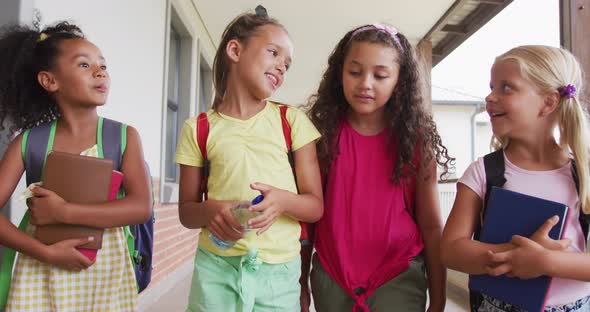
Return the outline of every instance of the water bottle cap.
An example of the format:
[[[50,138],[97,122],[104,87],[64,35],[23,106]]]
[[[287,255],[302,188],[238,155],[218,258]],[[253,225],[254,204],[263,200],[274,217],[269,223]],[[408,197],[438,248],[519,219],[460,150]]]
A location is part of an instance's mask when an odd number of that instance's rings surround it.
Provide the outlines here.
[[[251,205],[255,205],[261,202],[264,198],[264,196],[263,195],[259,195],[253,199],[251,203],[253,204]]]

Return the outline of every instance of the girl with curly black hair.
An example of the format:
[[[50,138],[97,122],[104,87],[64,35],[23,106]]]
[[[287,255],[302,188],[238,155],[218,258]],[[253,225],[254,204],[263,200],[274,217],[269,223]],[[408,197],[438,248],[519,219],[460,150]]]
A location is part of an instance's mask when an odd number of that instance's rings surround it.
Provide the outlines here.
[[[137,291],[133,267],[128,251],[124,229],[125,225],[143,223],[151,216],[148,182],[139,135],[134,128],[121,126],[127,138],[120,169],[124,175],[123,187],[127,196],[113,202],[85,205],[67,202],[55,193],[39,186],[31,187],[32,197],[28,199],[28,209],[20,230],[4,217],[0,215],[0,244],[19,252],[11,278],[3,273],[12,271],[3,267],[2,281],[9,280],[8,284],[0,282],[0,309],[6,304],[6,311],[137,311]],[[65,21],[40,30],[38,26],[11,26],[0,30],[0,122],[8,130],[9,138],[20,132],[11,142],[0,163],[0,208],[7,202],[26,168],[31,168],[34,159],[25,157],[28,149],[35,149],[40,141],[31,141],[32,134],[48,128],[47,150],[43,155],[52,151],[57,151],[103,158],[101,129],[105,123],[115,123],[97,115],[97,107],[104,105],[107,99],[110,83],[106,62],[99,48],[86,39],[80,28]],[[84,248],[95,237],[82,237],[65,240],[49,245],[44,244],[34,238],[37,227],[55,224],[73,224],[104,229],[101,248],[98,252]],[[12,254],[12,258],[5,258],[2,265],[12,267],[15,252],[7,250],[4,254]],[[42,157],[37,163],[41,169],[44,164]]]
[[[311,97],[309,105],[309,116],[322,135],[317,145],[320,163],[325,177],[324,217],[315,225],[314,243],[316,248],[311,275],[311,286],[317,311],[385,310],[425,311],[426,289],[429,288],[430,302],[429,312],[444,310],[446,273],[440,260],[438,247],[442,230],[442,224],[438,203],[436,169],[438,163],[446,174],[453,161],[442,144],[434,122],[424,103],[423,86],[414,50],[404,35],[387,24],[370,24],[351,30],[339,42],[328,60],[328,66],[316,94]],[[304,267],[303,280],[309,274]]]

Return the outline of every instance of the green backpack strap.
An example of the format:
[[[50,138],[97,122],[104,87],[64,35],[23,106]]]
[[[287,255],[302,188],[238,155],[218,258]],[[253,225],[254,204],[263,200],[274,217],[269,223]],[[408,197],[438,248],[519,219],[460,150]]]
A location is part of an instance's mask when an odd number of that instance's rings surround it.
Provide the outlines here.
[[[11,283],[12,276],[12,272],[16,256],[16,250],[9,248],[5,248],[2,260],[0,275],[0,309],[4,309],[6,305]],[[28,138],[30,131],[28,128],[24,133],[22,138],[21,145],[21,155],[24,162],[25,157],[26,147]],[[28,209],[24,215],[18,227],[21,231],[25,232],[27,226],[29,222],[30,215]]]
[[[5,248],[3,257],[2,262],[2,266],[0,274],[0,309],[4,309],[7,303],[7,300],[11,283],[12,273],[13,268],[16,255],[15,249]],[[24,216],[18,227],[21,231],[25,232],[28,224],[30,216],[29,211],[26,211]]]
[[[137,256],[139,252],[135,249],[134,237],[129,225],[125,225],[124,228],[125,238],[127,243],[128,249],[129,254],[132,261],[132,263]],[[127,139],[127,124],[121,124],[121,155],[123,155],[125,151],[126,147]],[[118,194],[117,199],[121,198],[125,196],[125,193],[123,187],[121,187]]]
[[[112,158],[115,163],[116,169],[120,170],[124,153],[126,149],[127,139],[127,125],[123,123],[118,122],[107,119],[104,119],[103,123],[99,125],[102,127],[99,132],[100,137],[97,140],[101,145],[98,150],[104,152],[104,157]],[[133,264],[135,260],[138,257],[139,253],[135,245],[135,237],[131,226],[128,225],[123,227],[126,242],[130,258]],[[117,197],[119,199],[126,196],[123,186],[120,187]],[[139,293],[140,288],[139,284],[135,284]],[[102,145],[104,142],[106,145]]]
[[[138,256],[139,252],[135,247],[135,238],[131,230],[129,225],[125,225],[124,228],[125,239],[126,239],[128,250],[132,263],[134,263],[134,259]],[[126,148],[127,139],[126,134],[127,136],[127,125],[122,123],[121,128],[121,155],[123,155]],[[125,196],[124,188],[121,186],[117,198],[121,198]],[[137,289],[139,293],[139,285],[136,283]]]

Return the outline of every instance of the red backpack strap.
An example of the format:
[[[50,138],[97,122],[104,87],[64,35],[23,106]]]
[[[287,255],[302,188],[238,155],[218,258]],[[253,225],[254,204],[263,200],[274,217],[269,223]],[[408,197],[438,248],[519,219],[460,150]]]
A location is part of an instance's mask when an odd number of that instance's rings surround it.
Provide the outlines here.
[[[207,186],[209,174],[209,161],[207,155],[207,151],[206,147],[209,130],[209,124],[208,117],[206,112],[203,112],[198,115],[197,120],[197,127],[196,131],[197,143],[200,151],[204,160],[203,171],[200,186],[200,190],[204,196],[204,200],[208,200],[208,190]]]
[[[295,167],[293,154],[292,149],[291,127],[287,119],[287,112],[288,106],[286,105],[282,105],[279,107],[280,111],[282,127],[286,145],[289,162],[293,171],[294,176],[295,178]]]
[[[291,131],[291,128],[286,116],[287,112],[288,106],[284,105],[281,105],[280,108],[281,119],[283,132],[286,144],[287,149],[290,154],[292,147]]]
[[[288,107],[287,105],[283,105],[279,106],[280,112],[283,132],[287,149],[288,156],[289,160],[295,178],[296,180],[296,176],[294,160],[292,149],[291,128],[286,116]],[[300,240],[303,245],[307,245],[311,243],[309,239],[309,235],[308,233],[306,223],[300,222],[301,229],[301,233]]]

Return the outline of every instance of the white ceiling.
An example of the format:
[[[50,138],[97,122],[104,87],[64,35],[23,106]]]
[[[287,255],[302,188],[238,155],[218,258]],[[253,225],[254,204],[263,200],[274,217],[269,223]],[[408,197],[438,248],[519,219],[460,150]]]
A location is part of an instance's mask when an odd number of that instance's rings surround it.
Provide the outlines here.
[[[415,44],[428,32],[455,1],[451,0],[340,0],[296,0],[193,0],[215,44],[219,43],[221,35],[226,25],[236,16],[245,12],[253,12],[255,7],[260,4],[267,9],[269,16],[276,18],[286,27],[292,38],[294,45],[294,62],[281,89],[274,95],[273,99],[292,104],[302,104],[316,90],[326,65],[328,56],[339,40],[346,32],[357,26],[375,22],[385,22],[395,26]]]

